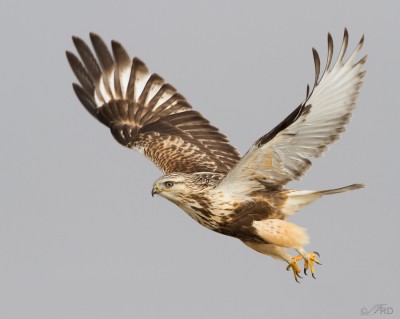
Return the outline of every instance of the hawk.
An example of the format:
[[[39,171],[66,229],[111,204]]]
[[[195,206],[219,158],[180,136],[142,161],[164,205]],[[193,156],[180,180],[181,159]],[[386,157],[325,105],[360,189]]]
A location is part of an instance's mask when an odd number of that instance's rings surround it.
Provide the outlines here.
[[[305,251],[304,247],[310,240],[305,229],[286,220],[295,212],[323,196],[363,188],[364,184],[355,184],[340,188],[320,191],[308,190],[295,190],[283,188],[288,182],[300,179],[311,166],[311,158],[319,157],[327,150],[327,146],[337,140],[349,121],[365,74],[363,70],[367,55],[357,61],[356,57],[363,45],[364,35],[348,59],[344,58],[348,45],[348,32],[345,28],[342,45],[336,62],[332,63],[333,49],[333,38],[328,32],[328,47],[326,63],[322,73],[319,55],[314,48],[315,79],[312,90],[308,85],[305,100],[277,126],[254,142],[245,155],[241,157],[225,136],[187,102],[184,96],[157,74],[151,74],[145,64],[136,57],[130,58],[123,46],[116,41],[111,41],[111,52],[97,34],[91,33],[90,38],[94,53],[81,38],[72,37],[79,56],[67,51],[66,56],[79,84],[74,83],[73,88],[79,100],[90,114],[110,129],[115,139],[124,146],[139,151],[157,165],[165,175],[154,182],[151,193],[160,195],[174,203],[200,224],[216,232],[240,239],[244,244],[260,253],[271,256],[287,263],[287,270],[291,270],[296,281],[302,276],[297,261],[304,260],[304,274],[309,270],[315,279],[314,263],[318,263],[318,253]],[[292,257],[286,249],[294,249],[299,255]]]

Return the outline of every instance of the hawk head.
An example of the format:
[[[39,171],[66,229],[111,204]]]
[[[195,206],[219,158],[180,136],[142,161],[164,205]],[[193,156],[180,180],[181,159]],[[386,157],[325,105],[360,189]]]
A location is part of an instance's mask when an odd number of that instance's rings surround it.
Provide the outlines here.
[[[194,192],[201,190],[199,186],[190,174],[178,173],[174,173],[163,176],[154,182],[152,191],[151,193],[152,195],[157,194],[171,201],[176,203],[180,203],[189,195]]]

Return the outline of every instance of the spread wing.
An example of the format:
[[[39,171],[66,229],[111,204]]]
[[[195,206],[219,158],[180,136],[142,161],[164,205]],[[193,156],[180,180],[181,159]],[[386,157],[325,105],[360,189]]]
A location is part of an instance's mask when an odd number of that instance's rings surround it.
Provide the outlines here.
[[[232,171],[231,170],[218,186],[221,187],[230,185],[234,187],[240,185],[247,189],[265,187],[280,188],[291,180],[296,180],[303,176],[311,164],[310,158],[319,157],[327,150],[327,146],[337,140],[349,121],[365,74],[362,68],[366,60],[367,56],[355,63],[355,57],[363,46],[363,36],[355,50],[347,60],[343,60],[348,44],[348,33],[345,29],[343,43],[336,63],[331,67],[333,48],[332,36],[328,33],[328,54],[325,69],[320,78],[320,61],[317,51],[313,49],[315,68],[315,81],[311,93],[308,86],[306,100],[276,127],[256,141]]]
[[[240,157],[236,149],[230,145],[228,139],[214,127],[199,113],[194,111],[182,95],[173,87],[156,74],[150,74],[144,63],[137,58],[130,58],[123,47],[117,41],[112,41],[112,55],[105,44],[99,36],[92,33],[90,37],[95,53],[79,38],[73,36],[73,41],[78,52],[80,59],[71,52],[66,52],[69,63],[80,84],[73,84],[76,95],[88,112],[108,127],[117,141],[124,146],[138,150],[151,160],[165,173],[178,172],[189,173],[205,171],[212,172],[226,173],[236,164]]]

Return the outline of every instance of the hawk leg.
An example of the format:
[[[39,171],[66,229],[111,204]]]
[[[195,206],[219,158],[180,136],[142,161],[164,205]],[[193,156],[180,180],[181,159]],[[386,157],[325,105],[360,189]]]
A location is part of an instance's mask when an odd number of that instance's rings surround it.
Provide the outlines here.
[[[301,271],[299,265],[298,267],[297,261],[303,259],[301,256],[292,257],[291,255],[286,252],[284,248],[273,244],[263,243],[258,243],[247,241],[243,241],[244,244],[260,253],[285,261],[288,263],[287,270],[292,269],[295,281],[299,282],[298,278],[302,278],[300,275]]]
[[[304,270],[306,275],[309,269],[314,279],[315,277],[314,262],[320,264],[317,258],[318,252],[307,253],[303,248],[308,242],[308,236],[304,228],[298,226],[285,220],[277,219],[267,219],[259,221],[254,221],[252,225],[256,230],[256,234],[264,240],[265,240],[266,244],[244,243],[248,246],[262,253],[285,261],[288,263],[287,270],[292,269],[294,277],[297,282],[300,277],[300,269],[297,263],[300,260],[304,260]],[[291,248],[296,250],[300,254],[294,258],[285,252],[284,248]]]

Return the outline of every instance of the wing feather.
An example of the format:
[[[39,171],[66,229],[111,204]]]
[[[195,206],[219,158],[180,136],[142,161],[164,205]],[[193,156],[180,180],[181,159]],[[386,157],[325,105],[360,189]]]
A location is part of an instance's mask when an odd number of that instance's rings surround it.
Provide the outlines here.
[[[90,114],[97,118],[96,105],[92,95],[83,89],[82,87],[75,83],[73,83],[73,88],[78,98],[82,104]]]
[[[111,42],[112,54],[104,42],[98,35],[91,33],[90,38],[95,55],[84,41],[77,37],[72,37],[80,58],[67,51],[67,58],[72,69],[80,84],[73,84],[74,90],[79,100],[89,112],[101,122],[110,128],[112,134],[117,141],[124,146],[138,150],[151,160],[165,173],[178,172],[190,173],[206,171],[210,172],[227,173],[238,161],[240,157],[236,149],[230,145],[228,139],[214,127],[199,113],[192,110],[191,106],[182,95],[178,93],[174,87],[166,83],[158,74],[150,74],[145,64],[138,58],[131,59],[121,44],[116,41]]]
[[[354,51],[345,62],[344,58],[348,45],[348,33],[345,29],[341,48],[337,59],[332,68],[333,44],[332,36],[328,33],[328,49],[326,65],[320,78],[320,57],[314,48],[313,53],[315,69],[315,76],[314,85],[312,90],[307,86],[306,100],[278,125],[268,133],[257,140],[245,155],[220,183],[218,187],[231,187],[241,191],[251,190],[264,187],[280,188],[290,181],[300,179],[311,165],[310,158],[321,156],[327,149],[328,145],[339,139],[340,135],[349,121],[356,102],[365,72],[362,68],[366,61],[367,55],[355,63],[355,57],[362,47],[364,40],[363,36]]]

